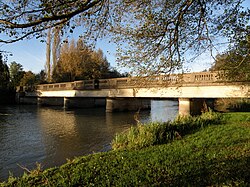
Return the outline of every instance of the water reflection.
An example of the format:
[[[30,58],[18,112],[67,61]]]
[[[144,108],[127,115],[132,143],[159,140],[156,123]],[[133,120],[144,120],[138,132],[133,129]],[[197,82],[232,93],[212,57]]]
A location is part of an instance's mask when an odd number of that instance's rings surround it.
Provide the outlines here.
[[[177,116],[178,112],[178,101],[172,100],[152,100],[151,103],[151,121],[165,122],[171,120],[172,120]]]
[[[90,109],[80,109],[68,111],[66,110],[60,110],[48,108],[39,108],[38,112],[41,125],[41,130],[43,134],[43,142],[45,145],[47,158],[46,165],[57,165],[65,162],[65,158],[73,158],[73,157],[90,153],[109,150],[110,146],[110,143],[113,137],[116,132],[120,132],[127,128],[131,126],[131,124],[135,124],[132,118],[132,113],[122,114],[106,114],[105,110],[104,108]]]
[[[16,176],[20,175],[23,171],[17,164],[21,165],[30,169],[34,168],[36,162],[41,163],[44,168],[56,166],[63,164],[67,158],[71,159],[78,156],[110,149],[110,143],[116,133],[121,132],[135,124],[133,112],[113,113],[106,113],[104,108],[65,110],[59,107],[51,107],[49,108],[33,106],[0,106],[0,180],[6,180],[9,170]],[[166,121],[173,117],[169,116],[176,114],[178,108],[175,102],[164,103],[164,101],[153,101],[151,111],[140,111],[140,121],[145,122],[153,120],[156,121]]]
[[[13,106],[9,107],[1,107],[1,111],[5,110],[5,113],[10,115],[4,116],[4,119],[0,118],[0,164],[0,179],[4,178],[8,175],[8,171],[16,171],[13,173],[20,173],[22,170],[17,164],[27,167],[29,167],[37,161],[42,160],[44,156],[45,148],[41,143],[42,135],[39,129],[40,128],[38,119],[36,114],[32,108],[34,107],[26,107]]]

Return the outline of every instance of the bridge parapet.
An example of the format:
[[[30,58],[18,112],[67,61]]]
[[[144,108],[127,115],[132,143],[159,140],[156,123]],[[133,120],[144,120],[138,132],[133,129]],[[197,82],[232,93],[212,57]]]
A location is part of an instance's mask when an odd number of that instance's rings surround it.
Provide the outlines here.
[[[194,82],[192,83],[199,82],[216,82],[221,80],[221,78],[219,72],[199,72],[201,73],[196,73],[194,74],[190,73],[189,76],[190,74],[190,78],[189,82]]]
[[[50,84],[38,85],[37,90],[45,91],[62,90],[85,90],[102,89],[106,89],[127,88],[158,87],[170,85],[195,84],[199,84],[199,85],[203,84],[205,85],[209,83],[213,83],[222,81],[222,75],[218,72],[200,72],[196,73],[176,74],[167,75],[163,75],[146,77],[136,77],[116,78],[110,79],[88,80],[82,80],[78,81]]]

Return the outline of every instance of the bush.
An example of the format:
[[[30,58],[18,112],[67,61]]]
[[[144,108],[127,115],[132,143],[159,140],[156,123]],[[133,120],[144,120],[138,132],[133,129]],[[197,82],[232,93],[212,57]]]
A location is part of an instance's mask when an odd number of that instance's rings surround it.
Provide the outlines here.
[[[200,116],[196,117],[186,116],[179,116],[172,122],[169,121],[164,123],[159,123],[139,124],[135,127],[132,127],[123,133],[117,134],[112,142],[112,149],[116,150],[121,149],[139,149],[151,146],[153,145],[164,144],[174,140],[175,139],[179,139],[183,136],[191,133],[211,124],[220,124],[222,120],[221,114],[213,112],[210,109],[208,112],[204,113]]]
[[[149,146],[154,145],[165,143],[170,140],[173,140],[175,137],[175,133],[177,133],[173,130],[171,130],[171,124],[172,123],[169,122],[165,123],[161,123],[163,124],[157,123],[152,123],[144,125],[143,124],[139,124],[135,127],[131,127],[129,130],[122,133],[116,135],[114,140],[112,142],[112,147],[114,150],[121,149],[138,149]]]

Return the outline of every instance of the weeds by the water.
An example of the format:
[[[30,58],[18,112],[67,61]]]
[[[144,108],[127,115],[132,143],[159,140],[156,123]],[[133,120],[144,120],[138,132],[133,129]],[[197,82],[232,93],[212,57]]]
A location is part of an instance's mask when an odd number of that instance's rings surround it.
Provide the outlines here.
[[[213,112],[210,109],[208,112],[204,113],[200,116],[195,117],[187,116],[178,116],[175,120],[171,122],[171,121],[163,123],[158,123],[140,124],[140,123],[136,126],[131,127],[129,130],[119,134],[117,134],[112,142],[112,147],[114,150],[123,149],[139,149],[150,146],[155,145],[167,143],[175,139],[179,139],[183,136],[187,134],[191,133],[197,130],[210,124],[220,124],[222,120],[221,114]]]
[[[238,99],[230,103],[228,107],[230,111],[239,111],[237,112],[242,111],[240,112],[246,111],[244,112],[248,111],[249,113],[250,109],[250,100],[248,99]]]

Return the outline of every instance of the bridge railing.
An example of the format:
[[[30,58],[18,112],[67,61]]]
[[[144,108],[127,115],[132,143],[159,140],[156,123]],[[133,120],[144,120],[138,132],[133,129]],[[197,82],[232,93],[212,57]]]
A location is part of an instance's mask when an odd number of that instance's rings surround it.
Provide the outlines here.
[[[103,89],[122,88],[145,87],[155,87],[180,84],[204,84],[217,82],[222,81],[223,74],[219,72],[201,72],[197,73],[176,74],[144,77],[136,77],[116,78],[110,79],[88,80],[82,80],[78,81],[50,84],[38,85],[37,90],[49,91],[58,90],[84,90]]]
[[[191,83],[205,83],[212,82],[210,83],[215,82],[222,81],[222,73],[218,72],[201,72],[197,73],[192,73],[184,74],[184,82]]]

